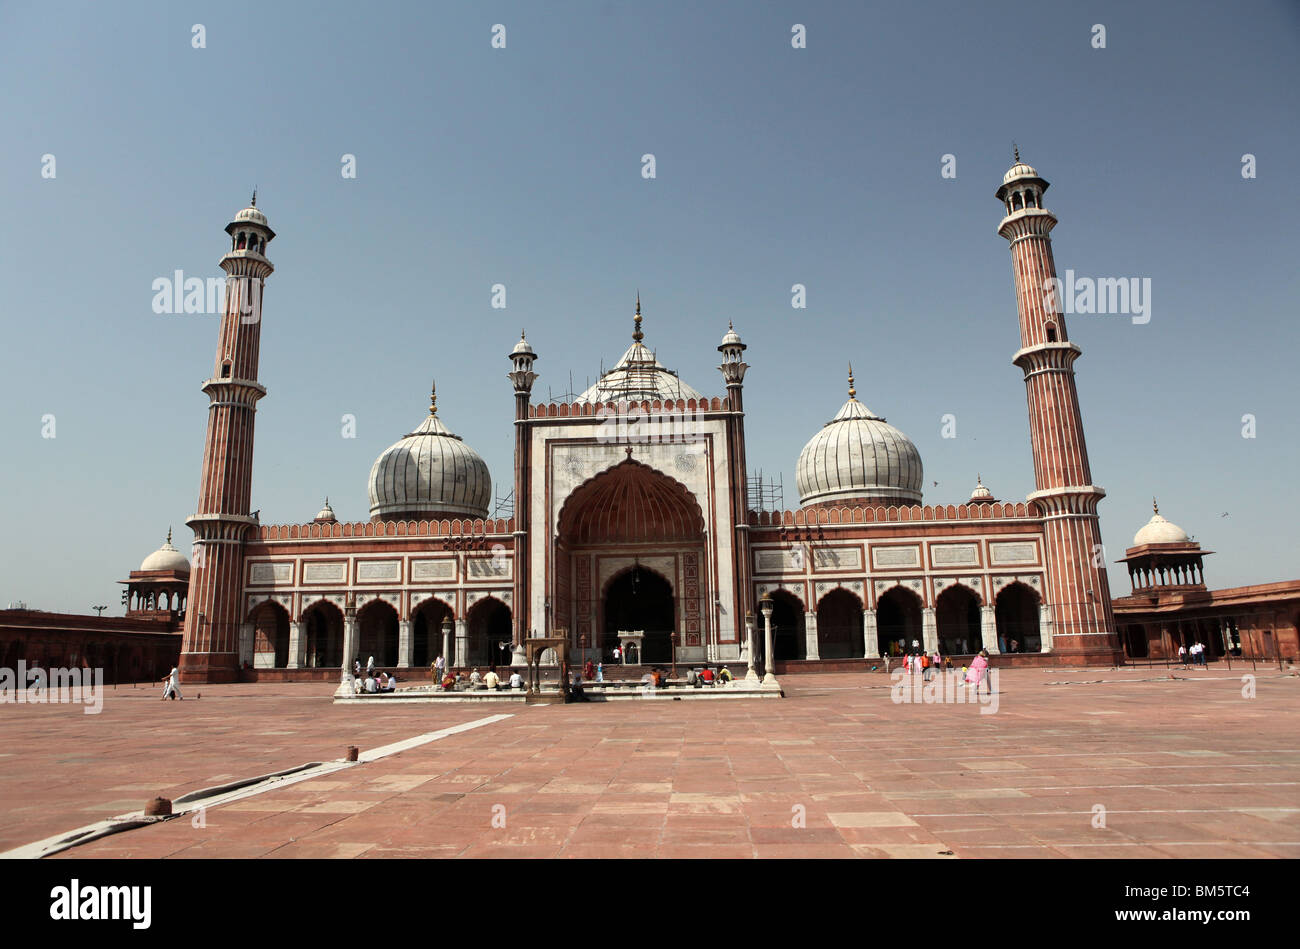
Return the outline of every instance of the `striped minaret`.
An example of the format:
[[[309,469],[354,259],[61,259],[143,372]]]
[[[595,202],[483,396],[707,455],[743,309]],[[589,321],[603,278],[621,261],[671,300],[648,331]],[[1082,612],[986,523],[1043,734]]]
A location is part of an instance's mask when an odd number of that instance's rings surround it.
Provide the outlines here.
[[[1069,339],[1056,286],[1050,233],[1058,221],[1043,205],[1042,198],[1049,185],[1032,167],[1021,162],[1017,149],[1014,163],[996,194],[1007,210],[997,232],[1010,242],[1019,316],[1021,347],[1012,360],[1025,374],[1036,489],[1029,497],[1043,513],[1050,632],[1053,652],[1066,659],[1111,661],[1119,652],[1116,634],[1096,506],[1106,491],[1092,482],[1073,369],[1081,349]]]
[[[186,521],[194,533],[195,542],[180,667],[184,680],[194,682],[232,682],[238,675],[239,628],[243,620],[241,601],[244,542],[258,523],[250,505],[256,404],[267,392],[257,381],[263,285],[274,269],[266,255],[266,246],[275,236],[256,204],[256,191],[249,207],[239,212],[225,230],[231,237],[231,248],[219,263],[227,275],[225,301],[212,376],[203,386],[210,402],[197,512]]]

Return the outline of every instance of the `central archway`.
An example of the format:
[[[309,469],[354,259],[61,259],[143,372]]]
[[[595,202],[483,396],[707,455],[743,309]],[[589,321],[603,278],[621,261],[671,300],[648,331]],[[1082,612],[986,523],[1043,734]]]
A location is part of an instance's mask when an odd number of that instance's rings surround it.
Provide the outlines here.
[[[640,662],[669,662],[672,657],[671,635],[675,632],[684,655],[702,657],[710,619],[705,522],[695,496],[683,483],[630,457],[580,484],[566,499],[558,514],[553,565],[548,581],[551,628],[569,628],[575,647],[586,641],[611,661],[618,630],[646,630]]]
[[[619,574],[610,582],[604,597],[604,652],[609,653],[618,645],[617,635],[620,630],[645,630],[641,656],[635,657],[641,664],[667,662],[672,658],[671,634],[675,629],[676,613],[671,583],[655,572],[642,566],[636,565]]]

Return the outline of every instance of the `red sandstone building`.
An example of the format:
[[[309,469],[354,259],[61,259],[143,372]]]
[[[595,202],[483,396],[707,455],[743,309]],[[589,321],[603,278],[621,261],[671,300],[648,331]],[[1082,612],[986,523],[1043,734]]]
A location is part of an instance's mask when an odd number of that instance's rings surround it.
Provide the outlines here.
[[[1127,563],[1133,592],[1115,600],[1114,605],[1126,654],[1131,658],[1166,659],[1176,657],[1180,648],[1203,643],[1208,659],[1231,655],[1267,660],[1300,658],[1300,580],[1209,591],[1205,582],[1202,559],[1209,554],[1181,528],[1162,517],[1156,507],[1151,521],[1138,532],[1121,562]]]
[[[850,376],[849,398],[805,447],[798,461],[799,510],[753,511],[747,491],[743,392],[746,346],[733,328],[720,341],[723,393],[709,396],[680,379],[645,345],[639,300],[630,348],[590,389],[565,404],[532,403],[537,353],[523,336],[509,354],[514,401],[514,517],[489,518],[490,478],[485,463],[444,421],[434,400],[425,419],[377,459],[369,476],[370,521],[339,524],[328,505],[310,523],[264,524],[250,511],[255,407],[267,391],[257,379],[262,287],[274,269],[266,253],[275,234],[256,205],[243,209],[227,227],[231,247],[222,260],[229,287],[208,393],[210,406],[198,508],[188,522],[196,534],[181,668],[189,679],[230,681],[242,668],[349,671],[354,657],[391,667],[425,667],[440,653],[462,666],[521,662],[525,638],[563,630],[579,646],[610,658],[614,647],[632,640],[640,661],[744,661],[759,599],[768,594],[774,603],[775,657],[798,661],[870,658],[913,642],[952,653],[1019,651],[1056,664],[1110,663],[1123,658],[1101,551],[1097,504],[1106,492],[1092,482],[1072,365],[1081,352],[1042,289],[1055,272],[1049,235],[1057,220],[1042,204],[1048,183],[1018,158],[996,193],[1004,212],[998,231],[1010,244],[1017,297],[1019,346],[1012,360],[1024,372],[1036,490],[1024,500],[1000,502],[981,483],[963,504],[923,504],[921,459],[912,441],[857,399]]]
[[[122,600],[127,609],[123,618],[58,613],[24,609],[0,609],[0,667],[15,669],[20,659],[30,668],[103,668],[105,683],[156,681],[178,664],[190,566],[184,554],[172,545],[170,530],[166,542],[125,579]]]

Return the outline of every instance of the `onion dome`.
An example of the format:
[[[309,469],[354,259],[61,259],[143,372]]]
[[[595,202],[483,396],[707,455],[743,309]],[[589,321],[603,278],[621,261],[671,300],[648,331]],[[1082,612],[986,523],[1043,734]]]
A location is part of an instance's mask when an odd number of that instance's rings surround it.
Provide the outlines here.
[[[1037,196],[1033,204],[1028,206],[1041,209],[1041,195],[1048,187],[1048,182],[1041,178],[1036,169],[1020,160],[1018,148],[1014,149],[1014,163],[1003,176],[1002,184],[996,193],[997,199],[1006,201],[1009,195],[1022,186],[1029,185]],[[1020,210],[1016,208],[1009,210]]]
[[[743,349],[747,348],[742,341],[740,336],[735,332],[734,327],[730,321],[728,331],[723,337],[718,349],[721,350],[731,346],[737,346]]]
[[[267,218],[260,210],[254,206],[250,206],[238,212],[234,219],[237,222],[249,222],[258,224],[263,226],[267,226]]]
[[[1189,543],[1191,540],[1188,534],[1181,528],[1166,519],[1158,513],[1158,507],[1153,499],[1153,516],[1148,523],[1139,530],[1134,537],[1133,546],[1141,546],[1151,544],[1172,544]]]
[[[437,417],[436,388],[432,394],[429,413],[421,425],[383,452],[374,463],[369,478],[370,515],[373,520],[423,520],[449,518],[487,518],[491,492],[491,481],[486,462]]]
[[[680,380],[675,373],[660,364],[652,351],[644,345],[641,324],[642,319],[638,293],[634,321],[633,343],[613,368],[602,374],[599,380],[576,398],[580,403],[601,403],[627,401],[682,399],[700,399],[700,393]]]
[[[168,571],[187,574],[191,571],[190,564],[186,556],[171,544],[172,532],[169,527],[167,539],[159,549],[145,558],[140,567],[140,571]]]
[[[977,473],[977,485],[973,490],[970,497],[970,503],[983,503],[992,502],[994,498],[993,494],[987,487],[982,484],[982,480]]]
[[[521,329],[521,337],[514,347],[510,356],[523,355],[536,356],[535,352],[526,339],[523,331]]]
[[[254,188],[249,206],[237,213],[234,219],[234,223],[240,223],[249,222],[266,227],[268,224],[267,218],[261,210],[256,207],[256,190]]]
[[[806,444],[799,457],[796,472],[796,483],[802,506],[825,505],[846,506],[869,503],[891,505],[919,503],[922,497],[923,468],[919,452],[906,436],[857,400],[850,366],[849,379],[849,399],[835,416]]]
[[[1009,183],[1015,179],[1024,177],[1039,178],[1038,172],[1031,166],[1018,160],[1004,175],[1003,182],[1004,185]]]
[[[335,523],[337,519],[326,497],[324,506],[314,519],[315,523]]]

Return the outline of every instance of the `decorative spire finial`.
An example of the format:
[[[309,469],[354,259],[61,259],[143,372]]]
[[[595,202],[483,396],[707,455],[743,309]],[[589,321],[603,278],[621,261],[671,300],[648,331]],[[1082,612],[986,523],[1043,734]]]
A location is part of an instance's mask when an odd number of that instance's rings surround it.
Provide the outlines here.
[[[1158,506],[1156,498],[1153,495],[1153,513],[1158,515],[1159,511],[1158,510]]]
[[[1014,163],[1019,164],[1021,161],[1017,143],[1013,142]]]
[[[982,485],[982,479],[981,475],[977,472],[977,486]]]
[[[252,194],[251,202],[250,206],[256,207],[256,199],[257,189],[255,185]]]
[[[169,527],[166,544],[170,545],[172,541],[172,528],[169,524]]]
[[[848,393],[851,399],[856,399],[856,390],[854,386],[854,374],[850,362],[849,367],[849,375],[848,373],[849,388]]]
[[[436,380],[434,380],[431,386],[431,396],[429,414],[431,416],[436,416],[437,411],[436,400]]]
[[[641,313],[641,308],[638,288],[636,296],[636,306],[634,318],[634,330],[633,337],[634,341],[639,342],[644,338],[641,329],[642,318]]]

